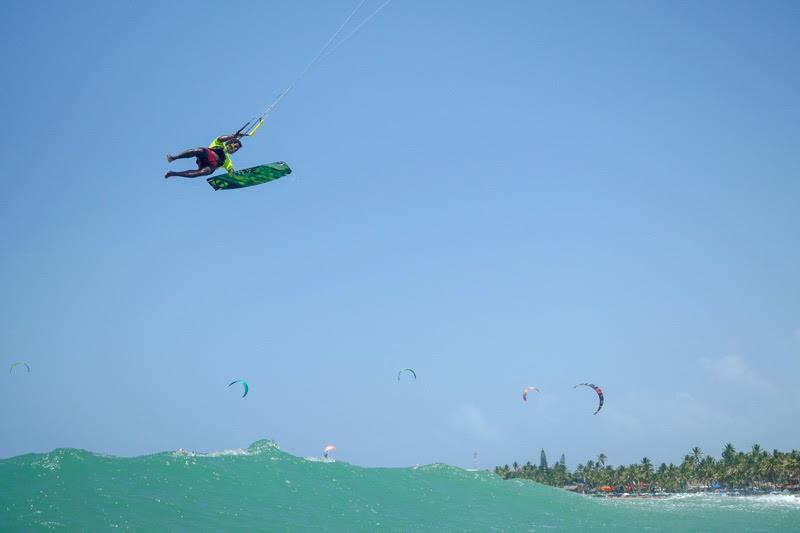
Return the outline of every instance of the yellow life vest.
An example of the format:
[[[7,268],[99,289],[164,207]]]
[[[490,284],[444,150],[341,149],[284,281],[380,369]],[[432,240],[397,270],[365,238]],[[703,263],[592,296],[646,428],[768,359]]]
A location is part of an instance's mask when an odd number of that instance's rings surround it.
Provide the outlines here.
[[[221,141],[216,137],[208,147],[212,149],[215,148],[222,148],[225,155],[225,158],[221,165],[227,170],[228,174],[232,176],[234,173],[234,168],[231,160],[228,153],[228,149],[225,143]]]

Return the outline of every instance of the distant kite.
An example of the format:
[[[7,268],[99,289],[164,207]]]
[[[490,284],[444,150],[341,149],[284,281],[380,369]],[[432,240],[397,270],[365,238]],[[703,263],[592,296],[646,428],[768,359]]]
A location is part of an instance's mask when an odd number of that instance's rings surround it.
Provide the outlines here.
[[[540,392],[538,388],[532,386],[530,387],[526,387],[523,391],[522,396],[523,400],[527,402],[528,393],[532,391],[539,392]]]
[[[574,386],[574,388],[581,386],[585,386],[593,389],[597,394],[599,398],[599,404],[596,411],[592,414],[596,415],[600,411],[603,406],[604,402],[604,394],[601,388],[591,383],[581,383]]]
[[[30,373],[30,367],[28,363],[23,361],[19,361],[12,363],[9,369],[9,373],[12,373],[15,368],[19,366],[24,366],[27,368],[27,372]]]
[[[402,373],[405,372],[409,373],[414,377],[415,381],[417,378],[416,374],[414,370],[410,368],[406,368],[404,369],[399,371],[397,375],[397,380],[400,381]]]
[[[324,453],[324,458],[328,458],[329,453],[337,449],[335,445],[326,445],[323,451]]]
[[[234,380],[236,381],[232,381],[229,385],[229,387],[237,383],[240,383],[243,387],[243,392],[244,390],[242,397],[243,398],[248,394],[249,388],[247,382],[243,380]]]

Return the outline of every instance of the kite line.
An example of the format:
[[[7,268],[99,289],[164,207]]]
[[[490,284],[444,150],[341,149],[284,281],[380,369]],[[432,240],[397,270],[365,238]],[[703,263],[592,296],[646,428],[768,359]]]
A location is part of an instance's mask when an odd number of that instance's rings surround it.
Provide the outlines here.
[[[337,40],[352,19],[368,0],[360,0],[360,1],[317,54],[305,67],[296,78],[277,95],[258,118],[248,122],[235,133],[245,136],[252,136],[260,127],[285,96],[289,94],[293,89],[319,61],[330,55],[344,43],[356,34],[362,27],[368,23],[392,1],[386,0],[373,11],[352,30],[341,39]]]

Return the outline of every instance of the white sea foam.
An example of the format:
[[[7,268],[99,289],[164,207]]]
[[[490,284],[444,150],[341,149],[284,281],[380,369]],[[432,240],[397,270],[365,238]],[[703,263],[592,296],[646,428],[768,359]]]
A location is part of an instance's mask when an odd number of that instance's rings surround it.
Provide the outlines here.
[[[677,511],[695,509],[711,508],[750,512],[770,510],[800,511],[800,496],[787,493],[751,495],[743,495],[719,493],[680,493],[661,498],[613,498],[606,500],[614,505],[638,506],[657,509]]]
[[[175,457],[212,457],[239,456],[251,456],[258,455],[267,451],[280,450],[279,446],[274,441],[257,441],[246,449],[239,448],[233,449],[227,449],[208,452],[199,452],[180,448],[172,453]]]
[[[312,456],[308,457],[304,457],[304,460],[312,462],[333,463],[337,462],[336,461],[335,459],[331,458],[317,457]]]
[[[789,494],[738,495],[712,494],[714,495],[702,495],[706,497],[700,499],[716,505],[729,506],[735,506],[742,509],[751,508],[777,508],[800,509],[800,496]]]

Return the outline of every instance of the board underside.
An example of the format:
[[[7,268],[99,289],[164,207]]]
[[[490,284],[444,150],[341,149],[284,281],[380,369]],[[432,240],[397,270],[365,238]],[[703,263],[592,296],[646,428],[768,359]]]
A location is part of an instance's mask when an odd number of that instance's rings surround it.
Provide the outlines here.
[[[218,175],[207,178],[207,182],[216,190],[227,189],[234,189],[252,186],[261,184],[276,180],[291,173],[290,167],[285,162],[276,162],[236,171],[232,176],[227,174]]]

